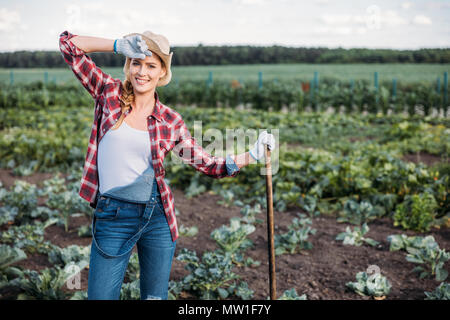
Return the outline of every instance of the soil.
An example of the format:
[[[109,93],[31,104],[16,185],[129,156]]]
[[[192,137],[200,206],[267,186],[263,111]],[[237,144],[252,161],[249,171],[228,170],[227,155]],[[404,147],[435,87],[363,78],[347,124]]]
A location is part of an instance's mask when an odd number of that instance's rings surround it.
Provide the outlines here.
[[[387,236],[394,234],[421,235],[432,235],[443,249],[450,251],[450,228],[433,229],[425,234],[408,231],[395,227],[389,218],[383,218],[370,223],[368,237],[380,242],[377,247],[363,246],[347,246],[335,240],[336,235],[344,231],[348,224],[338,223],[333,213],[314,217],[312,227],[317,230],[316,235],[310,235],[308,239],[314,247],[299,254],[276,256],[276,272],[277,296],[294,287],[299,295],[306,294],[309,300],[343,300],[369,299],[346,289],[346,282],[354,282],[356,274],[361,271],[367,271],[368,267],[377,268],[392,283],[392,289],[386,299],[421,300],[425,298],[424,291],[433,291],[439,284],[434,278],[420,279],[413,270],[416,265],[405,260],[406,253],[402,251],[390,252]],[[227,207],[217,204],[221,197],[208,192],[190,199],[180,190],[173,188],[175,204],[180,213],[177,217],[178,224],[186,227],[197,226],[200,232],[194,237],[179,236],[175,257],[182,248],[196,251],[199,257],[205,250],[213,250],[217,248],[210,235],[213,230],[225,224],[229,224],[229,218],[241,216],[239,207]],[[263,221],[249,237],[255,245],[246,251],[246,256],[262,263],[257,267],[235,267],[234,272],[254,290],[254,299],[267,299],[269,295],[268,257],[266,215],[264,211],[259,216]],[[91,238],[82,238],[77,236],[77,227],[91,223],[88,217],[71,217],[68,233],[64,231],[64,227],[53,225],[46,228],[44,238],[61,247],[65,247],[73,244],[85,246],[91,244]],[[300,211],[295,208],[288,208],[288,212],[274,212],[275,226],[275,234],[287,232],[289,226]],[[41,270],[52,266],[45,255],[35,254],[15,264],[25,269]],[[174,259],[171,272],[171,280],[180,280],[188,274],[182,263]],[[0,170],[0,181],[8,188],[14,183],[9,170]],[[14,299],[19,292],[7,287],[0,291],[1,299]],[[48,178],[38,174],[27,177],[15,177],[36,183]],[[84,269],[81,274],[81,290],[87,290],[88,269]],[[186,293],[182,298],[196,298]],[[450,263],[446,262],[445,269],[450,271]]]
[[[403,156],[403,160],[405,161],[417,163],[421,162],[422,163],[428,166],[432,166],[437,163],[444,162],[444,160],[442,157],[424,152],[422,151],[423,152],[419,152],[411,154],[406,154]],[[450,158],[446,158],[446,163],[450,163]]]

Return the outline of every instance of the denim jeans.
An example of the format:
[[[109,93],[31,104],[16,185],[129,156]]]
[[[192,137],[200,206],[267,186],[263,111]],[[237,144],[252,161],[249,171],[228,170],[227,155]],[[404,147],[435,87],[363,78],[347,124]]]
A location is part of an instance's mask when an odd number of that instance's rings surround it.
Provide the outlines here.
[[[176,241],[172,241],[170,230],[166,218],[160,196],[154,192],[147,203],[133,203],[106,196],[99,196],[92,223],[92,239],[88,283],[88,300],[119,300],[121,288],[133,247],[137,244],[140,272],[140,291],[141,299],[168,299],[168,285],[172,262],[175,249]]]

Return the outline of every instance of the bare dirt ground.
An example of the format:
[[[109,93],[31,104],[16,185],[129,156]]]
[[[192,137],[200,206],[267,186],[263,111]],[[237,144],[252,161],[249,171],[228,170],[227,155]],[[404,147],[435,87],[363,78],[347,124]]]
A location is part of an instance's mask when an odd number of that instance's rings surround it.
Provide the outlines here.
[[[395,227],[390,219],[385,218],[369,223],[370,230],[367,236],[381,243],[377,247],[363,246],[347,246],[335,240],[336,235],[343,232],[348,224],[337,223],[333,212],[313,219],[313,226],[317,231],[315,235],[310,235],[309,240],[313,245],[312,249],[300,254],[276,256],[277,290],[279,296],[286,290],[295,288],[299,295],[306,294],[308,299],[314,300],[321,299],[331,300],[342,299],[348,300],[369,298],[360,296],[346,289],[346,282],[355,281],[356,274],[361,271],[365,271],[371,266],[377,266],[392,284],[392,290],[386,299],[421,300],[425,298],[424,291],[432,291],[440,284],[432,278],[419,279],[418,274],[412,271],[416,265],[405,260],[406,252],[390,252],[387,236],[394,234],[423,235],[432,235],[443,249],[450,250],[450,228],[435,229],[425,234],[421,234]],[[194,237],[179,237],[175,257],[182,248],[195,250],[200,257],[204,251],[217,249],[215,242],[209,235],[213,230],[229,222],[229,218],[241,216],[239,207],[227,207],[217,204],[221,197],[207,192],[191,199],[186,198],[182,190],[173,189],[176,207],[179,211],[178,224],[186,227],[197,226],[200,232]],[[269,293],[267,234],[265,211],[258,216],[265,222],[258,225],[256,231],[249,236],[255,246],[247,250],[246,255],[262,263],[257,267],[235,267],[234,272],[241,276],[241,281],[246,281],[254,293],[254,299],[268,299]],[[45,239],[61,247],[65,247],[73,244],[86,246],[91,244],[91,238],[80,238],[77,234],[77,227],[91,223],[87,217],[74,217],[70,219],[69,232],[65,232],[63,227],[52,225],[45,230]],[[0,180],[8,189],[17,178],[40,185],[43,180],[52,177],[48,174],[38,174],[26,177],[14,177],[8,170],[0,169]],[[287,227],[300,210],[291,207],[287,212],[275,212],[275,234],[287,232]],[[46,255],[35,254],[15,264],[23,268],[41,270],[51,266]],[[174,259],[171,274],[171,280],[181,280],[187,273],[182,262]],[[5,299],[15,299],[17,292],[13,289],[1,289],[0,294]],[[88,269],[84,269],[81,275],[81,290],[87,290]],[[450,271],[450,264],[446,263],[445,269]],[[186,294],[185,298],[195,298]]]

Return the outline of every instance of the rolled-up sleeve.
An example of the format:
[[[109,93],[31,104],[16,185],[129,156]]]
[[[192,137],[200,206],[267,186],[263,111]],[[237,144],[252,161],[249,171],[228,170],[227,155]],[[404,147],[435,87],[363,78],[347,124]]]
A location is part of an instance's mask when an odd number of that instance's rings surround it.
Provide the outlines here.
[[[60,50],[65,61],[67,63],[83,86],[84,86],[95,100],[102,93],[103,89],[106,84],[114,82],[114,79],[109,75],[103,72],[83,50],[74,45],[70,39],[76,36],[67,31],[60,34],[59,43]]]
[[[235,162],[231,157],[230,155],[227,155],[226,160],[226,164],[228,175],[228,176],[232,176],[241,169],[237,166]]]

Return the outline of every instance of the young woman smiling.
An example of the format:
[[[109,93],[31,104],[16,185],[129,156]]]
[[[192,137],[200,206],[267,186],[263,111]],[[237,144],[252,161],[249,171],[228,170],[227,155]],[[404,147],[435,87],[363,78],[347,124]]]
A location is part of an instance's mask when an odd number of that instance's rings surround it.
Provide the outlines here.
[[[271,151],[275,148],[274,136],[263,131],[250,151],[239,155],[228,155],[224,158],[212,156],[204,151],[191,135],[179,113],[160,102],[156,91],[156,87],[168,85],[172,77],[171,66],[172,54],[167,37],[148,31],[130,34],[115,40],[95,37],[74,35],[65,30],[60,36],[59,42],[62,55],[76,76],[95,100],[94,117],[79,194],[84,199],[95,209],[92,224],[92,239],[88,285],[88,299],[119,299],[121,287],[132,249],[137,244],[140,269],[140,289],[141,299],[167,299],[169,277],[178,234],[173,195],[165,180],[164,159],[172,149],[186,163],[203,173],[214,178],[234,177],[245,166],[264,157],[264,147],[266,143]],[[87,54],[93,52],[113,52],[122,54],[126,57],[123,69],[125,77],[123,82],[103,72]]]

